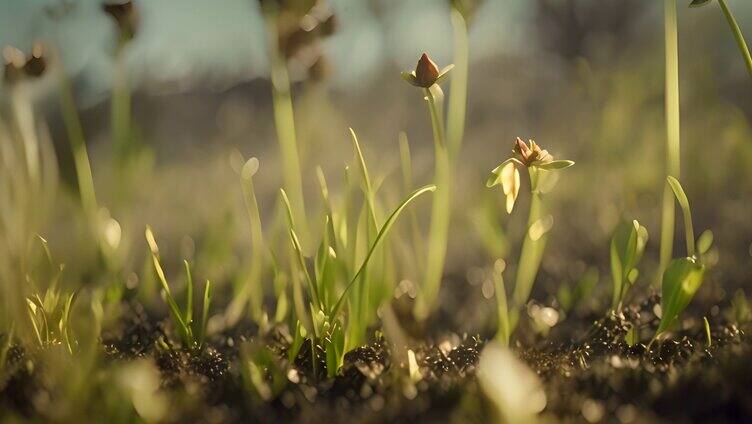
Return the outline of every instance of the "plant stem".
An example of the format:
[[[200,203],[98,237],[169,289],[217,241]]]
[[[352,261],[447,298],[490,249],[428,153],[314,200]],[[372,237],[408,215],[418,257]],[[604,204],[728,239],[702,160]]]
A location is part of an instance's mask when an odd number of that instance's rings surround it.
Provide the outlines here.
[[[529,298],[542,258],[543,252],[545,248],[547,240],[547,235],[545,232],[535,239],[533,239],[530,231],[531,227],[540,221],[544,215],[542,198],[538,188],[539,170],[534,167],[528,168],[531,186],[531,200],[529,214],[524,241],[521,250],[512,299],[512,317],[510,320],[510,326],[511,332],[516,327],[519,311]]]
[[[745,62],[750,77],[752,77],[752,56],[739,26],[731,11],[727,5],[725,0],[719,0],[719,4],[722,10],[737,43]]]
[[[111,114],[112,136],[114,143],[116,158],[121,166],[126,164],[128,155],[130,154],[131,132],[131,96],[125,60],[124,50],[125,42],[121,41],[117,52],[111,102]]]
[[[463,16],[454,6],[451,12],[451,18],[454,40],[454,68],[452,72],[450,97],[448,102],[447,123],[447,139],[450,158],[453,160],[459,152],[462,143],[465,123],[466,111],[469,56],[467,24]]]
[[[421,301],[416,304],[416,316],[420,319],[424,319],[429,315],[438,296],[444,267],[451,211],[451,165],[446,143],[442,114],[443,93],[437,84],[430,88],[424,89],[431,119],[434,138],[435,158],[435,166],[434,183],[437,188],[432,200],[431,221],[429,231],[427,261]]]
[[[283,163],[284,187],[290,198],[292,210],[299,227],[299,234],[304,251],[309,247],[309,233],[305,216],[305,209],[300,164],[294,118],[294,114],[287,65],[279,50],[278,39],[277,21],[278,13],[275,6],[269,5],[263,7],[266,22],[267,48],[270,65],[270,71],[272,87],[272,95],[275,126]]]
[[[676,0],[665,0],[665,60],[666,64],[665,87],[665,108],[667,132],[667,175],[678,178],[680,173],[680,117],[679,84],[678,45]],[[672,190],[666,182],[664,188],[662,209],[660,258],[659,267],[656,273],[655,280],[656,286],[660,283],[663,272],[671,259],[673,249],[675,208]]]
[[[93,229],[98,234],[96,226],[96,216],[98,209],[91,167],[80,119],[76,107],[69,80],[62,70],[60,76],[60,102],[62,114],[73,155],[79,191],[82,207],[87,218],[94,227]]]

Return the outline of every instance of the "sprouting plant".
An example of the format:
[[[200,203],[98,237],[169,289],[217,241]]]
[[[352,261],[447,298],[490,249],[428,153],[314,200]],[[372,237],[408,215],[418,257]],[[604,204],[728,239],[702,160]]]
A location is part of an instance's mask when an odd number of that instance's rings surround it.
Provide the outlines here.
[[[186,290],[186,300],[185,309],[181,310],[172,294],[159,259],[159,249],[151,228],[147,226],[145,235],[151,254],[154,269],[161,284],[164,298],[184,347],[188,349],[200,349],[204,346],[209,309],[212,295],[210,280],[205,282],[201,316],[198,321],[194,321],[193,302],[194,283],[191,275],[190,264],[184,259],[184,268],[187,281]]]
[[[280,191],[281,199],[287,213],[289,237],[292,245],[295,265],[302,276],[304,284],[308,292],[310,316],[310,325],[307,329],[303,317],[304,311],[298,311],[298,320],[290,355],[292,360],[307,336],[311,338],[311,347],[321,345],[325,353],[327,368],[327,376],[334,377],[341,366],[346,349],[345,328],[357,328],[356,334],[364,334],[368,323],[368,315],[360,312],[370,302],[367,298],[368,291],[363,286],[369,265],[373,257],[401,213],[409,204],[422,195],[435,190],[435,186],[430,185],[418,189],[409,194],[390,214],[380,227],[373,221],[367,225],[374,227],[374,236],[370,239],[366,254],[358,266],[354,267],[346,260],[354,253],[355,244],[348,246],[343,238],[335,234],[334,225],[330,225],[334,216],[330,213],[326,214],[322,240],[315,255],[313,272],[309,270],[297,235],[296,224],[288,198],[284,190]],[[342,311],[349,298],[348,321],[345,321]],[[353,140],[363,165],[362,156],[353,131]],[[366,188],[366,205],[370,204],[374,199],[368,200],[370,188]],[[337,294],[337,289],[344,278],[344,287]],[[364,181],[368,181],[367,172],[363,166]],[[359,290],[356,296],[348,295],[354,290]],[[367,215],[375,212],[367,206]],[[315,347],[312,352],[315,371]]]
[[[37,291],[26,299],[28,316],[32,327],[35,340],[40,348],[62,345],[72,354],[76,345],[76,342],[71,330],[70,315],[76,296],[75,292],[64,291],[58,287],[64,269],[62,265],[55,267],[47,241],[41,237],[38,237],[44,252],[47,264],[52,272],[49,283],[43,294]],[[31,276],[27,276],[28,281],[34,282]]]
[[[746,65],[747,70],[752,78],[752,55],[747,44],[740,28],[733,14],[727,4],[725,0],[718,0],[718,3],[726,19],[730,29],[733,34]],[[711,3],[712,0],[692,0],[689,7],[701,7]]]
[[[731,305],[725,312],[725,316],[728,321],[733,322],[739,325],[745,324],[752,321],[752,307],[743,290],[738,289],[731,300]]]
[[[648,238],[648,233],[646,228],[640,225],[636,219],[631,222],[623,222],[618,225],[611,239],[610,252],[611,267],[613,283],[613,294],[611,308],[617,311],[621,309],[621,305],[627,291],[636,280],[639,274],[637,267],[642,257]]]
[[[419,319],[425,318],[430,312],[438,295],[444,267],[451,214],[451,198],[452,176],[450,154],[446,139],[443,113],[444,95],[439,85],[446,78],[453,65],[449,65],[440,70],[427,54],[423,53],[418,62],[414,71],[402,73],[402,77],[410,84],[421,89],[428,106],[431,121],[434,140],[434,184],[437,188],[433,198],[431,217],[428,240],[426,266],[421,295],[416,306],[415,312]]]
[[[506,160],[494,169],[486,184],[488,188],[501,184],[503,192],[506,198],[506,211],[511,214],[519,192],[520,186],[520,176],[517,167],[527,168],[530,182],[531,201],[527,228],[521,250],[511,304],[508,313],[508,333],[503,335],[501,339],[507,341],[517,325],[520,309],[528,300],[538,271],[547,240],[547,235],[553,224],[553,217],[545,213],[542,200],[543,188],[543,182],[548,172],[553,172],[570,167],[575,163],[570,160],[555,160],[546,150],[542,149],[532,140],[527,144],[517,137],[513,151],[516,156]]]
[[[680,118],[679,85],[678,33],[676,0],[665,0],[664,20],[665,38],[665,108],[667,136],[666,141],[666,176],[680,177]],[[662,204],[660,250],[660,258],[655,280],[656,285],[672,257],[675,223],[675,206],[671,190],[668,184],[664,184]]]
[[[702,260],[702,255],[711,246],[707,236],[703,242],[703,251],[697,252],[696,247],[690,207],[688,199],[678,180],[670,176],[666,179],[682,210],[685,230],[685,236],[687,256],[672,260],[664,272],[661,290],[662,294],[661,303],[662,314],[660,323],[655,335],[654,340],[671,328],[679,316],[688,305],[703,282],[706,267]]]

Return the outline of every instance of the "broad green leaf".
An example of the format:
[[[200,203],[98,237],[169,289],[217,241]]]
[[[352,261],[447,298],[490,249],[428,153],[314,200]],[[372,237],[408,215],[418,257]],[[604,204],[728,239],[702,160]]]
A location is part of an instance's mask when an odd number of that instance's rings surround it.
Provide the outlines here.
[[[699,263],[694,258],[686,257],[687,258],[673,259],[663,274],[661,307],[662,311],[662,316],[658,329],[656,333],[656,337],[668,329],[683,311],[690,302],[703,282],[705,267]]]

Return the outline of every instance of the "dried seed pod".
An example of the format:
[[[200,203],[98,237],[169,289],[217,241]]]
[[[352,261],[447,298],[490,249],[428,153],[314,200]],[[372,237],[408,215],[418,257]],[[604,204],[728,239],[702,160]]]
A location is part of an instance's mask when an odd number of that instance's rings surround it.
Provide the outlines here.
[[[37,78],[42,76],[45,72],[47,68],[47,62],[44,53],[44,47],[42,43],[38,42],[34,44],[31,52],[28,56],[23,52],[17,48],[12,46],[7,46],[3,49],[4,73],[4,80],[6,84],[11,84],[19,81],[25,78]]]
[[[109,1],[102,4],[102,9],[106,14],[110,15],[117,25],[122,40],[127,41],[131,40],[134,37],[138,27],[139,22],[138,11],[132,0],[125,0],[123,1]]]

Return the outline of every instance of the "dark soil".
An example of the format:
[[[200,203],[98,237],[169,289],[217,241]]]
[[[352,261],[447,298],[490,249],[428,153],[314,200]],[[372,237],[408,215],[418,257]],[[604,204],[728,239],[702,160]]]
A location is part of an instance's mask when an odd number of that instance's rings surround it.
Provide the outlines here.
[[[451,336],[441,341],[413,345],[423,379],[414,384],[409,380],[405,364],[398,363],[387,343],[377,332],[371,343],[347,353],[340,375],[333,379],[322,378],[323,356],[318,351],[316,368],[312,364],[311,343],[306,342],[291,367],[286,362],[289,337],[285,328],[274,328],[263,335],[254,327],[232,329],[211,339],[208,347],[199,351],[183,350],[172,344],[160,321],[148,315],[140,305],[131,303],[116,332],[102,336],[106,360],[115,363],[143,357],[152,358],[162,374],[162,388],[190,400],[170,403],[170,418],[176,422],[279,422],[283,421],[372,422],[488,422],[491,416],[491,406],[482,396],[474,374],[485,340],[478,336]],[[512,346],[521,358],[543,379],[547,397],[546,416],[557,420],[603,422],[748,422],[752,417],[752,345],[744,330],[721,320],[711,324],[712,344],[707,347],[707,337],[695,318],[686,318],[680,330],[649,346],[641,343],[629,346],[623,337],[632,326],[642,330],[641,340],[648,340],[658,321],[653,311],[658,300],[655,296],[626,308],[622,314],[610,313],[604,317],[592,316],[591,325],[573,317],[555,326],[546,337],[538,336]],[[44,370],[31,366],[37,353],[14,346],[9,353],[9,371],[0,383],[0,409],[37,420],[34,398],[44,379]],[[239,365],[242,344],[249,344],[270,354],[278,366],[265,368],[270,379],[275,368],[282,371],[283,385],[264,401],[245,388]]]

